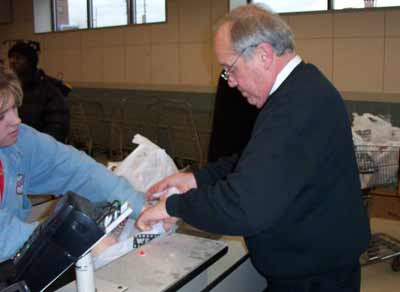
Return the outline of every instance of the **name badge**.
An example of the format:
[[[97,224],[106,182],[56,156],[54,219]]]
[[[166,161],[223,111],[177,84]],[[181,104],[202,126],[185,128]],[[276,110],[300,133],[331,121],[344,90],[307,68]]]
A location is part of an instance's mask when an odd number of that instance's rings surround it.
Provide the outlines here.
[[[23,195],[24,176],[24,174],[17,174],[16,189],[16,194],[19,195]]]

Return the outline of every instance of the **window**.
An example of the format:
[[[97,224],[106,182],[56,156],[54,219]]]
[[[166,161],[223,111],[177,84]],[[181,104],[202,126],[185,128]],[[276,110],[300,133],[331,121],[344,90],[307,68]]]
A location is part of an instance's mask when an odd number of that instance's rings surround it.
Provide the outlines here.
[[[92,27],[108,27],[113,26],[124,25],[128,24],[128,5],[127,0],[93,0],[93,8]]]
[[[268,5],[274,12],[279,13],[297,12],[314,11],[322,11],[328,9],[328,0],[299,0],[295,1],[291,0],[252,0],[251,3],[262,3]]]
[[[45,32],[94,28],[118,26],[132,24],[137,24],[161,22],[166,22],[166,0],[33,0],[34,8],[35,32]]]
[[[55,30],[58,31],[76,29],[84,29],[88,27],[87,22],[87,6],[85,1],[79,0],[57,0],[54,2],[55,8],[55,13],[54,17],[55,21]]]
[[[400,0],[381,0],[379,1],[375,0],[376,4],[375,2],[375,7],[389,7],[400,6]]]
[[[302,12],[311,11],[322,11],[330,9],[349,9],[354,8],[359,9],[363,8],[384,7],[389,7],[400,6],[400,0],[299,0],[295,1],[291,0],[250,0],[247,2],[256,3],[263,3],[267,5],[274,11],[278,13]],[[241,5],[244,4],[245,0],[230,0],[231,7],[235,7],[237,3]]]
[[[52,20],[51,3],[47,0],[36,0],[32,3],[34,4],[33,8],[34,12],[34,28],[35,32],[48,32],[52,31]]]
[[[133,22],[138,24],[142,23],[146,23],[165,22],[166,20],[166,9],[164,0],[135,0],[132,8],[132,12],[134,21]]]
[[[241,5],[244,5],[252,1],[242,0],[229,0],[229,9],[231,10]]]
[[[333,9],[340,9],[359,8],[383,7],[400,6],[400,0],[333,0]]]

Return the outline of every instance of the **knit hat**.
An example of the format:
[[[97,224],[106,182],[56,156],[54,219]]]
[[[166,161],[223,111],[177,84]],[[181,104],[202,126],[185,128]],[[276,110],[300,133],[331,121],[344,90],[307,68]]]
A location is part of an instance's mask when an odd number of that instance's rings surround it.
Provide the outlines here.
[[[36,69],[38,62],[38,52],[40,51],[40,47],[39,43],[30,41],[28,42],[22,41],[18,41],[9,49],[8,54],[9,59],[13,55],[11,54],[17,53],[26,57],[31,63],[34,69],[35,67]]]

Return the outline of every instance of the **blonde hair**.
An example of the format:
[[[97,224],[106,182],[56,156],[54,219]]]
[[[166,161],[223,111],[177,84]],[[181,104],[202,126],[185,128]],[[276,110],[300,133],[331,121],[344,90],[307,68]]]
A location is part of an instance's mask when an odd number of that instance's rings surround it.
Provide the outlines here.
[[[15,104],[18,106],[22,105],[23,93],[20,82],[18,78],[14,72],[0,65],[0,111],[3,111],[4,107],[8,104],[9,99],[14,99]]]

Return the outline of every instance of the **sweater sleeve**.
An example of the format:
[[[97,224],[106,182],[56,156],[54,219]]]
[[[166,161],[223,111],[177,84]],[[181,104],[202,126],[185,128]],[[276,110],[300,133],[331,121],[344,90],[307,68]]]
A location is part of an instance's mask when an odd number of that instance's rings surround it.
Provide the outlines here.
[[[344,174],[350,172],[347,160],[339,161],[336,157],[347,157],[352,148],[348,147],[349,129],[342,129],[344,123],[337,121],[347,119],[339,98],[327,98],[337,93],[320,93],[326,98],[312,98],[316,95],[307,89],[303,96],[292,92],[281,93],[265,106],[259,116],[251,138],[234,170],[226,176],[226,179],[219,180],[213,185],[206,186],[202,185],[180,196],[172,196],[167,199],[167,211],[170,215],[181,218],[188,223],[196,227],[210,232],[237,235],[250,236],[266,230],[272,232],[290,218],[301,218],[314,211],[324,198],[320,194],[341,181],[340,177],[327,175],[335,167],[335,173]],[[327,108],[326,112],[320,109]],[[340,152],[347,153],[343,156]]]
[[[173,196],[167,199],[167,212],[173,216],[180,217],[190,224],[210,232],[249,236],[269,227],[285,212],[291,199],[303,178],[298,175],[290,175],[298,170],[295,164],[291,165],[290,161],[307,160],[301,152],[304,148],[293,145],[291,149],[289,138],[295,136],[284,133],[290,132],[293,127],[288,125],[290,119],[285,119],[280,124],[275,121],[272,128],[270,119],[262,128],[256,128],[252,138],[243,153],[237,166],[223,179],[218,180],[215,184],[207,186],[203,185],[186,193],[182,196]],[[291,183],[287,182],[289,176]]]
[[[132,216],[136,218],[140,213],[145,201],[145,194],[135,190],[125,178],[119,177],[84,153],[70,146],[65,145],[56,141],[50,136],[34,131],[29,136],[24,139],[30,139],[30,149],[25,150],[31,154],[30,159],[28,188],[25,192],[31,194],[49,193],[59,195],[72,191],[94,202],[118,200],[123,201],[128,201],[134,210]]]
[[[234,155],[226,157],[221,158],[214,163],[210,163],[206,166],[195,173],[195,178],[198,186],[211,185],[215,183],[221,179],[225,179],[228,174],[232,172],[238,161],[238,154],[234,154]]]

